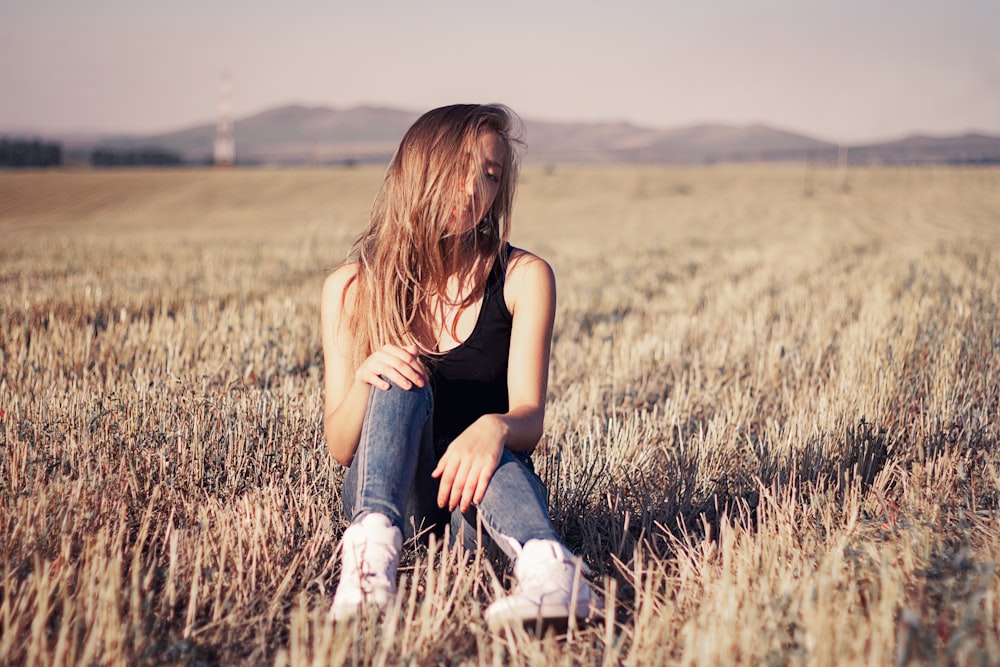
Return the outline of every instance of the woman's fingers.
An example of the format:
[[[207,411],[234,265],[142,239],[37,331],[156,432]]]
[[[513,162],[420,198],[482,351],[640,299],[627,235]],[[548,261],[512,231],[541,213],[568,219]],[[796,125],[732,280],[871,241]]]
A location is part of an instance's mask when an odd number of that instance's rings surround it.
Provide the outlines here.
[[[439,507],[453,510],[458,504],[462,497],[469,471],[469,466],[463,466],[459,457],[451,456],[446,452],[432,473],[432,477],[440,477],[437,501]]]
[[[484,496],[495,469],[495,465],[493,468],[483,468],[480,472],[479,478],[475,491],[471,501],[477,505],[482,502]],[[466,504],[462,511],[468,510],[468,505]]]
[[[430,475],[440,480],[437,500],[439,507],[447,507],[452,511],[459,506],[464,513],[472,504],[481,502],[502,455],[503,446],[489,420],[479,419],[471,425],[450,444]]]
[[[476,460],[467,465],[463,465],[454,458],[448,458],[447,452],[432,473],[432,477],[440,478],[439,491],[437,501],[439,507],[446,507],[452,512],[457,506],[464,512],[468,510],[471,505],[481,503],[496,466],[489,461]]]
[[[368,364],[356,372],[356,379],[383,390],[388,390],[390,387],[390,381],[405,389],[411,389],[412,383],[394,368],[391,366],[381,366],[377,364]]]
[[[432,477],[439,477],[439,491],[437,499],[437,503],[439,507],[445,507],[450,497],[452,487],[455,481],[457,470],[457,464],[452,464],[451,460],[446,453],[439,462],[436,468],[432,473]]]
[[[373,372],[370,377],[365,380],[368,384],[385,391],[389,390],[391,386],[390,382],[380,375]]]
[[[413,385],[423,386],[423,378],[420,372],[410,360],[387,351],[383,350],[375,354],[377,358],[373,369],[380,375],[391,380],[404,389],[410,389]]]
[[[474,475],[469,475],[464,486],[458,505],[462,512],[466,512],[473,503],[478,503],[481,499],[480,489],[482,477],[482,469]]]
[[[424,386],[428,380],[427,372],[419,358],[415,353],[416,347],[408,348],[392,345],[386,345],[368,357],[358,370],[356,374],[357,379],[387,391],[390,381],[402,388],[408,390],[415,386]]]
[[[468,466],[461,466],[451,487],[451,491],[448,503],[448,507],[449,511],[453,511],[459,505],[466,493],[470,477]]]
[[[422,385],[427,378],[427,373],[425,368],[419,357],[416,346],[401,347],[393,345],[387,345],[382,349],[386,354],[397,359],[408,372],[407,375],[419,384]]]

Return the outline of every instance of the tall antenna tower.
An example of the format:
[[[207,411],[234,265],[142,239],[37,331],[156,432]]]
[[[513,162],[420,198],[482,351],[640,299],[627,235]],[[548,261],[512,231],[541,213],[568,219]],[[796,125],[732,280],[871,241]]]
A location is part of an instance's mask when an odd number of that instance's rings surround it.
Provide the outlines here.
[[[223,72],[220,94],[219,109],[214,147],[214,163],[216,167],[231,167],[235,161],[235,147],[232,130],[231,113],[231,105],[232,87],[230,75],[228,70]]]

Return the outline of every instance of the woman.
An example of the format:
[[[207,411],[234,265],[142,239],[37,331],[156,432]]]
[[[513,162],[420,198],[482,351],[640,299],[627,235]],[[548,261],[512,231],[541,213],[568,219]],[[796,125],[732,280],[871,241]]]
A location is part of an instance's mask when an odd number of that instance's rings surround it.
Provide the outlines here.
[[[545,619],[585,618],[602,607],[598,595],[580,578],[582,563],[559,541],[547,514],[545,489],[531,467],[529,456],[542,434],[555,296],[554,275],[545,260],[507,243],[518,168],[513,112],[500,105],[455,105],[432,110],[419,118],[403,137],[375,200],[370,223],[352,249],[352,259],[329,276],[324,285],[322,309],[325,374],[325,434],[332,457],[348,467],[343,493],[345,514],[352,522],[343,535],[341,576],[330,613],[336,619],[353,616],[364,606],[384,608],[396,598],[395,574],[403,535],[450,523],[452,539],[475,549],[478,524],[514,561],[518,587],[512,594],[493,603],[485,613],[491,626]]]

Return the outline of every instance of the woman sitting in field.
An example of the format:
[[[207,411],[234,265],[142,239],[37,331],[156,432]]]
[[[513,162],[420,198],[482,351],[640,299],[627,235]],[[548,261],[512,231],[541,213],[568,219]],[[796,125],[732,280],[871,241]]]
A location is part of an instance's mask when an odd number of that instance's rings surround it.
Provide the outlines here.
[[[452,538],[467,548],[477,548],[477,516],[486,534],[513,560],[518,585],[513,593],[490,604],[485,616],[491,626],[541,620],[584,619],[601,608],[601,599],[580,576],[581,562],[561,543],[548,517],[545,487],[534,472],[529,457],[542,434],[555,299],[554,276],[546,261],[507,242],[518,169],[512,112],[499,105],[456,105],[433,110],[420,117],[403,137],[375,201],[370,223],[353,247],[352,258],[325,281],[322,300],[322,335],[325,364],[325,434],[332,457],[349,468],[343,487],[344,510],[351,523],[343,535],[341,577],[330,612],[334,619],[352,617],[364,607],[386,608],[395,599],[397,566],[403,534],[450,523]]]

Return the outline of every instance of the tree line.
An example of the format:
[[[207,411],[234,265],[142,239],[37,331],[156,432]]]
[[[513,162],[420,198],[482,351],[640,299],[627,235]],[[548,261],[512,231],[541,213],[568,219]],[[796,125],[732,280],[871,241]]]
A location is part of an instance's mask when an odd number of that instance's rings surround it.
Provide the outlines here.
[[[1,138],[0,143],[0,167],[19,168],[44,167],[58,166],[62,164],[63,158],[63,152],[61,144],[53,142],[44,142],[36,139],[32,140]]]
[[[71,150],[66,154],[61,143],[45,141],[38,139],[24,139],[4,137],[0,139],[0,168],[36,168],[57,167],[65,164],[78,165],[86,161],[93,167],[103,168],[126,167],[159,167],[182,166],[187,164],[180,154],[157,147],[98,147],[91,150],[89,154]]]
[[[180,166],[184,164],[183,158],[178,154],[164,149],[152,147],[128,149],[96,148],[91,153],[90,162],[93,167],[135,167],[152,166],[156,167],[169,166]]]

